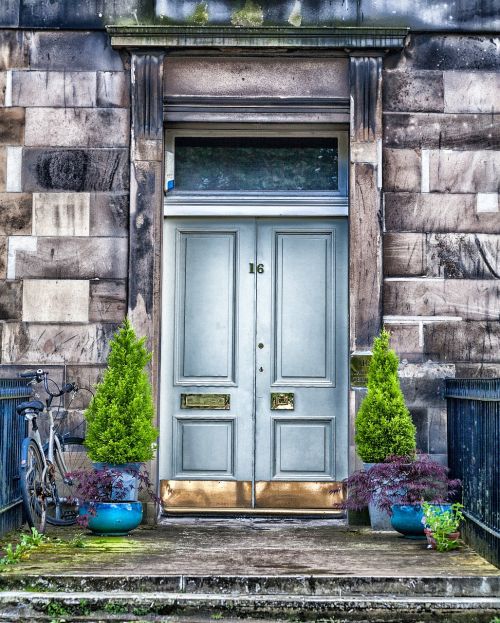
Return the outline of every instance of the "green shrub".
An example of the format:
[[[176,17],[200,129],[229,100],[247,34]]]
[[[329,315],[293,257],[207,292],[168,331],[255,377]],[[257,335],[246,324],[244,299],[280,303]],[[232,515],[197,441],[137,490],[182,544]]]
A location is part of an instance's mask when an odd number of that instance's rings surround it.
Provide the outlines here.
[[[363,461],[369,463],[383,462],[389,455],[414,455],[416,448],[416,430],[404,400],[397,373],[398,367],[398,358],[395,352],[389,348],[389,333],[385,329],[374,341],[373,353],[368,372],[368,392],[357,414],[355,424],[355,440],[358,454]]]
[[[93,461],[114,464],[145,462],[153,458],[153,444],[157,437],[157,432],[152,423],[154,413],[151,386],[145,367],[152,357],[144,345],[145,338],[138,339],[130,322],[127,317],[111,342],[108,363],[102,382],[98,384],[95,395],[84,415],[87,421],[86,446],[90,457]]]

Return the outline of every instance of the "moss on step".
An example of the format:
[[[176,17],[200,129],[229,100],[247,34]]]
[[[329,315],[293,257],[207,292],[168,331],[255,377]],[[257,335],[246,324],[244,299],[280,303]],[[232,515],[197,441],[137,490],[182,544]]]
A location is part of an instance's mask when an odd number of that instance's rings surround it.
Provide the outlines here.
[[[263,11],[260,5],[252,0],[246,0],[244,5],[241,9],[234,11],[231,18],[231,22],[234,26],[251,27],[257,27],[263,25]]]

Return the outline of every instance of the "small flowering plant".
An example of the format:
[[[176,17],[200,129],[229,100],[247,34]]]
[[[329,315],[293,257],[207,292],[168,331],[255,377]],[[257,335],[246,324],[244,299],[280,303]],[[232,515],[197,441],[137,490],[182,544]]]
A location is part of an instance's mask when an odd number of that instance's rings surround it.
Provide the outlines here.
[[[79,516],[77,521],[80,525],[87,526],[90,516],[95,516],[97,503],[108,502],[118,503],[129,500],[131,491],[134,485],[128,485],[123,477],[124,473],[138,479],[139,491],[145,492],[155,503],[160,504],[160,499],[156,494],[148,472],[144,467],[140,469],[120,470],[107,467],[106,469],[76,470],[67,474],[75,486],[76,498],[80,505],[85,504],[88,512]]]
[[[441,552],[449,551],[459,547],[460,525],[464,518],[462,510],[464,506],[460,503],[453,503],[449,509],[442,509],[426,502],[422,503],[423,515],[422,522],[425,527],[425,533],[430,544],[429,546],[434,548]]]
[[[442,504],[454,497],[460,489],[461,484],[459,480],[448,478],[448,469],[439,463],[430,459],[427,455],[418,454],[415,456],[390,456],[382,463],[375,464],[366,470],[355,472],[344,481],[342,485],[347,486],[348,497],[339,507],[349,510],[360,510],[372,503],[382,510],[392,514],[392,505],[396,504],[405,505],[413,505],[420,504],[425,501],[435,504]]]

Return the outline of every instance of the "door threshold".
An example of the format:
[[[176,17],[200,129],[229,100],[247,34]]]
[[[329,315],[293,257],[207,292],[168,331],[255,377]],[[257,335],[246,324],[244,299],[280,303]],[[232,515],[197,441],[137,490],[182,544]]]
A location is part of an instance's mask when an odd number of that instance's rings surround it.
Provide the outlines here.
[[[345,514],[343,511],[327,509],[309,509],[277,508],[247,508],[229,507],[225,508],[181,507],[164,507],[162,515],[212,515],[229,515],[270,516],[303,516],[325,517],[339,519],[345,518]]]

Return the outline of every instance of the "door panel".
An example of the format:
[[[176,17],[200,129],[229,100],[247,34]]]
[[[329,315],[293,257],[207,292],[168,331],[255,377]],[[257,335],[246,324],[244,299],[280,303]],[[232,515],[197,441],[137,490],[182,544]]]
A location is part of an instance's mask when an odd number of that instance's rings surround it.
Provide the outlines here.
[[[208,384],[235,384],[235,332],[236,314],[234,310],[238,267],[236,265],[236,232],[192,232],[186,231],[178,233],[177,255],[176,262],[179,287],[176,304],[175,342],[177,346],[176,353],[176,382],[185,385],[201,382]]]
[[[301,481],[342,480],[347,474],[347,224],[344,220],[295,220],[279,219],[258,222],[257,262],[264,264],[264,271],[257,279],[257,311],[256,334],[260,348],[256,348],[256,481],[284,480]],[[272,408],[272,394],[293,394],[293,409],[284,410]],[[256,505],[261,505],[257,494]]]
[[[230,222],[213,219],[165,219],[162,344],[162,365],[160,437],[161,445],[159,456],[161,478],[171,481],[178,479],[193,481],[221,480],[253,481],[253,440],[254,398],[254,355],[253,351],[255,282],[246,269],[246,260],[255,254],[255,221],[250,219]],[[186,489],[195,492],[194,497],[199,500],[200,485]],[[251,504],[246,495],[237,498]],[[240,489],[226,488],[232,494]],[[177,498],[185,499],[186,493]]]
[[[347,476],[347,222],[342,219],[184,219],[167,219],[165,233],[162,345],[161,445],[159,455],[163,498],[170,507],[326,508],[331,506],[330,484]]]

